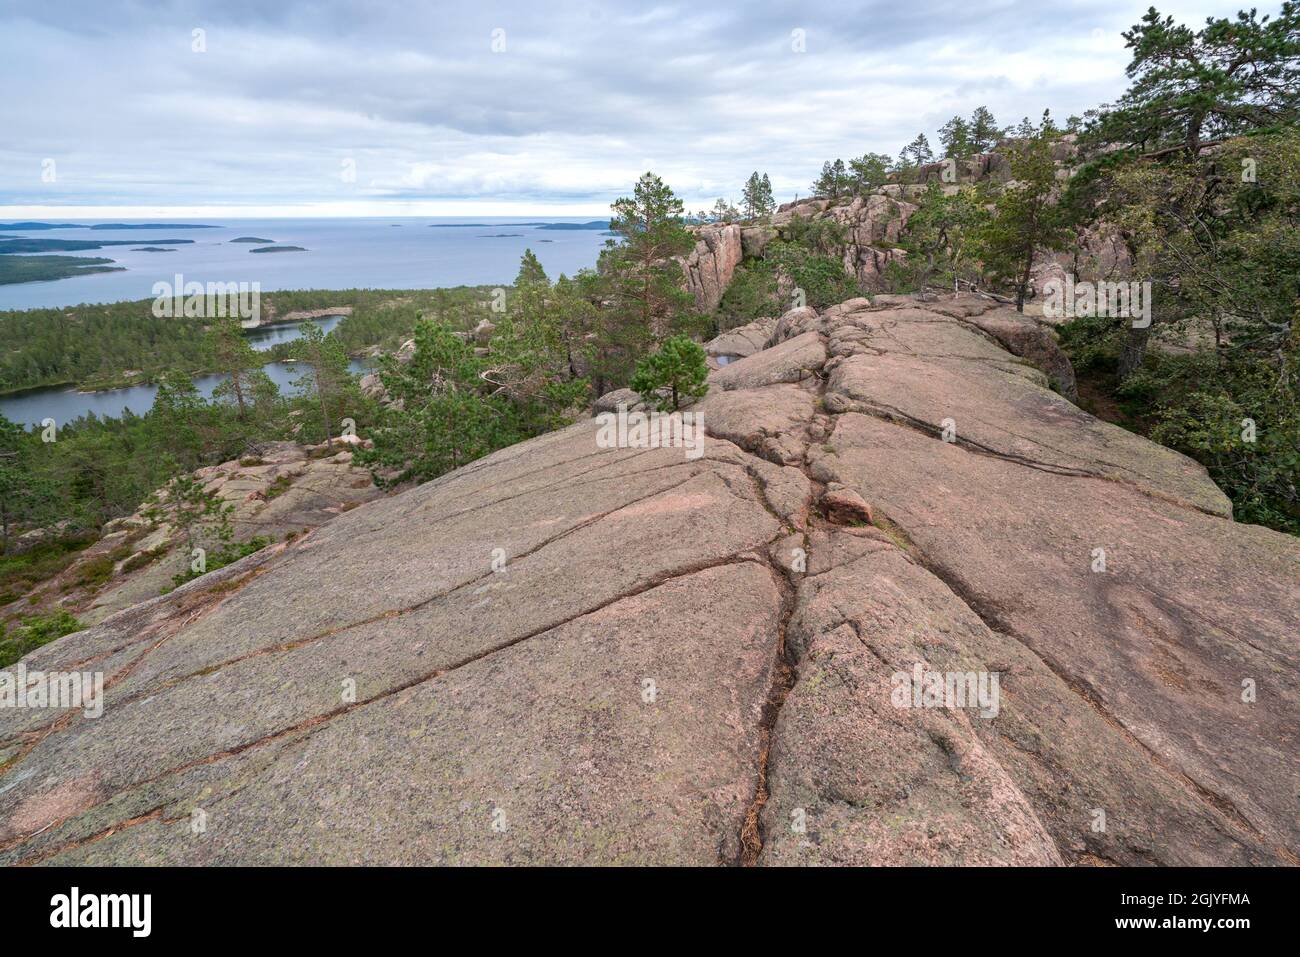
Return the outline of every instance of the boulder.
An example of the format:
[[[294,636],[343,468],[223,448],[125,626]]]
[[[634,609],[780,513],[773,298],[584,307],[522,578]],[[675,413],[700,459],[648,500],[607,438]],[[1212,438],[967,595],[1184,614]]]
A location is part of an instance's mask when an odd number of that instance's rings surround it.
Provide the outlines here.
[[[768,225],[757,225],[740,227],[743,257],[761,257],[768,244],[778,235],[778,231],[773,227]]]
[[[606,412],[616,412],[621,405],[629,409],[637,409],[641,403],[641,395],[632,389],[624,388],[605,393],[596,400],[593,405],[593,414],[598,414]]]
[[[705,345],[706,354],[710,356],[745,357],[763,349],[771,336],[778,321],[774,318],[762,318],[750,323],[725,331]]]

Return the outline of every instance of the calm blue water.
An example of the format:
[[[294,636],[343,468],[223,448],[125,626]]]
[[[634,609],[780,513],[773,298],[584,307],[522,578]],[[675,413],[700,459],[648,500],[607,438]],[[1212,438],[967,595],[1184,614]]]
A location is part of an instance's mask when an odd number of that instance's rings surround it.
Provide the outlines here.
[[[109,258],[126,270],[46,282],[0,285],[0,310],[63,306],[152,298],[155,281],[173,282],[177,272],[188,282],[260,282],[262,292],[290,289],[419,288],[512,283],[524,249],[531,248],[552,278],[594,265],[605,238],[599,230],[547,230],[515,224],[522,222],[582,222],[599,217],[524,216],[362,219],[183,220],[219,227],[199,230],[95,230],[1,231],[7,236],[134,241],[134,245],[60,255]],[[248,236],[274,240],[274,245],[304,246],[307,252],[252,254],[253,245],[228,243],[231,238]],[[178,245],[169,253],[134,252],[135,246],[159,245],[158,239],[193,239],[193,244]],[[451,226],[457,223],[481,223],[485,226]],[[133,222],[169,222],[161,218]],[[91,225],[97,220],[77,219]]]

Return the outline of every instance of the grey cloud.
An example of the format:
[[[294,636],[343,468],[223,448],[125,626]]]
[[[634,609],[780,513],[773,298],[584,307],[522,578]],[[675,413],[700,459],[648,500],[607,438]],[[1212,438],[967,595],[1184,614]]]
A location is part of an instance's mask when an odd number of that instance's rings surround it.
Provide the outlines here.
[[[1062,117],[1120,93],[1125,58],[1117,32],[1140,17],[1143,3],[973,4],[935,2],[701,4],[555,3],[243,2],[101,3],[0,5],[0,74],[6,142],[0,145],[0,204],[172,204],[496,198],[606,202],[650,161],[689,198],[735,192],[751,168],[768,169],[780,193],[804,190],[824,158],[896,150],[920,130],[931,134],[949,116],[986,102],[1007,123],[1050,107]],[[59,162],[59,182],[40,182],[40,161],[48,156]],[[342,183],[337,172],[345,158],[357,162],[357,182]],[[190,52],[191,30],[206,30],[207,53]],[[807,53],[791,50],[791,30],[806,30]],[[1202,12],[1189,0],[1171,11],[1193,20]],[[492,30],[505,30],[505,53],[491,52]]]

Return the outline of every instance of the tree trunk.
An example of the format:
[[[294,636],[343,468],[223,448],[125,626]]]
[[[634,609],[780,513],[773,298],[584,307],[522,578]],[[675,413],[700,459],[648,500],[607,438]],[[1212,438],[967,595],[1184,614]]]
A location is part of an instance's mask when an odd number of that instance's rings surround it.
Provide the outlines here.
[[[1192,117],[1189,122],[1185,145],[1190,159],[1194,159],[1198,156],[1201,144],[1200,137],[1203,118],[1198,115]]]
[[[1017,311],[1023,313],[1027,290],[1031,275],[1034,256],[1034,250],[1031,245],[1027,253],[1026,258],[1020,280],[1017,285],[1016,306]]]
[[[1127,331],[1119,359],[1118,368],[1118,377],[1121,382],[1125,381],[1141,368],[1145,357],[1150,331],[1150,327],[1134,328],[1130,326]]]
[[[243,369],[237,366],[232,369],[231,378],[233,388],[237,404],[237,416],[240,420],[244,420],[246,416],[245,402],[242,385],[242,375]]]
[[[317,383],[318,395],[322,411],[323,421],[325,432],[327,449],[332,449],[332,440],[328,414],[326,406],[324,392],[318,379]]]

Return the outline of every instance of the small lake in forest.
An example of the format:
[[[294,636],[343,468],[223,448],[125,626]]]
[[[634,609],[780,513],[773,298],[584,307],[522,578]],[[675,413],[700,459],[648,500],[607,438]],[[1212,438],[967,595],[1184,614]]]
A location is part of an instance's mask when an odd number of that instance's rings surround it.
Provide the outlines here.
[[[39,425],[45,418],[52,418],[60,427],[90,412],[102,417],[120,417],[125,408],[136,414],[144,414],[152,407],[158,386],[151,384],[91,392],[81,392],[66,386],[41,387],[0,396],[0,412],[10,420],[24,426]],[[313,320],[276,324],[248,330],[246,334],[251,346],[258,351],[266,351],[278,344],[293,341],[301,337],[303,326],[310,321],[329,333],[341,320],[342,316],[326,316]],[[303,374],[303,364],[296,362],[269,362],[262,369],[285,395],[297,394],[292,383]],[[220,373],[195,376],[193,380],[203,398],[210,398],[215,388],[228,377]],[[369,368],[365,360],[352,360],[348,366],[354,373],[363,373]]]

